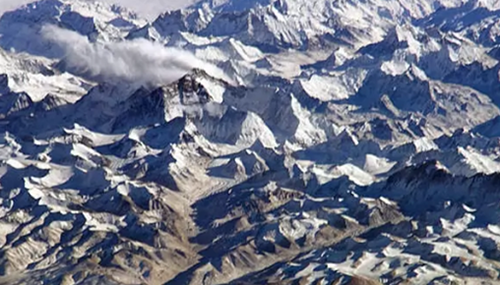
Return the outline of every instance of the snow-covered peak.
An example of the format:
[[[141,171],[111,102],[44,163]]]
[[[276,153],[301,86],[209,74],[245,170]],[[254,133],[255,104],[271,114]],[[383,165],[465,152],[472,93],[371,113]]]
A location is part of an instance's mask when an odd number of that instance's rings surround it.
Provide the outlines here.
[[[498,253],[500,215],[498,186],[500,167],[500,62],[497,34],[498,1],[426,0],[307,1],[303,0],[208,0],[179,11],[165,11],[150,23],[117,6],[85,1],[47,0],[31,3],[0,18],[0,284],[289,284],[399,284],[459,284],[494,283],[499,277]]]
[[[97,2],[56,0],[42,0],[37,2],[27,4],[16,10],[4,13],[0,19],[0,45],[3,49],[19,52],[26,52],[37,55],[56,57],[60,52],[48,43],[44,41],[40,34],[40,30],[44,25],[51,24],[60,26],[86,36],[95,41],[99,39],[106,40],[114,40],[119,39],[133,28],[144,25],[145,21],[138,18],[136,14],[121,7]]]

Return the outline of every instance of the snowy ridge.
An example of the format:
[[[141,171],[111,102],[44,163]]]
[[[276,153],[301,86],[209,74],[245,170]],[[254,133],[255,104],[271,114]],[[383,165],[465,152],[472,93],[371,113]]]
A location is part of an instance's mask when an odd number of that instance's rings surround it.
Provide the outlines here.
[[[150,23],[120,7],[83,1],[43,0],[2,15],[0,22],[0,284],[440,284],[496,284],[499,279],[500,212],[498,186],[500,169],[499,92],[500,47],[497,43],[498,1],[424,0],[314,1],[295,0],[203,1],[184,10],[166,12]]]

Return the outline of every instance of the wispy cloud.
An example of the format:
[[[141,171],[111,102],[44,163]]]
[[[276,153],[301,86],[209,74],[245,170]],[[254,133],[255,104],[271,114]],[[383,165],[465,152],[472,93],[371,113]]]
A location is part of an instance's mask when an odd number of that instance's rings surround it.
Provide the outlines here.
[[[57,45],[64,51],[63,66],[68,72],[95,80],[115,83],[124,81],[145,86],[166,84],[176,80],[194,68],[204,69],[210,74],[225,79],[224,73],[215,66],[197,59],[192,53],[175,48],[165,47],[160,44],[141,39],[137,39],[129,41],[98,43],[89,42],[88,38],[77,33],[51,25],[47,25],[42,28],[42,36]]]

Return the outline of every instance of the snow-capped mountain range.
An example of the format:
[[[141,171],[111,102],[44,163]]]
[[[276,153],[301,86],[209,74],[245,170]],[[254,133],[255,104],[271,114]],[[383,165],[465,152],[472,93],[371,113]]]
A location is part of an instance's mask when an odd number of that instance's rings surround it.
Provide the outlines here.
[[[332,0],[205,0],[183,10],[165,12],[150,23],[123,7],[77,0],[41,0],[0,16],[0,284],[457,284],[500,284],[500,117],[500,1],[489,0]]]

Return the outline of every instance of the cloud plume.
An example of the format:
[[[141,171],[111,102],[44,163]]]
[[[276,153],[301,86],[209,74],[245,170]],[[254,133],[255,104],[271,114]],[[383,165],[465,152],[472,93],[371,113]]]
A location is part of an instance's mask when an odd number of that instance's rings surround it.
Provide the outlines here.
[[[213,65],[204,62],[195,57],[192,53],[177,48],[165,47],[160,44],[141,39],[117,42],[96,43],[90,42],[88,38],[72,31],[63,29],[52,25],[47,25],[42,28],[42,34],[45,39],[60,47],[64,53],[63,63],[66,71],[98,81],[103,81],[115,83],[124,82],[147,86],[163,85],[175,81],[194,68],[204,69],[207,73],[220,78],[225,77],[222,71]]]

